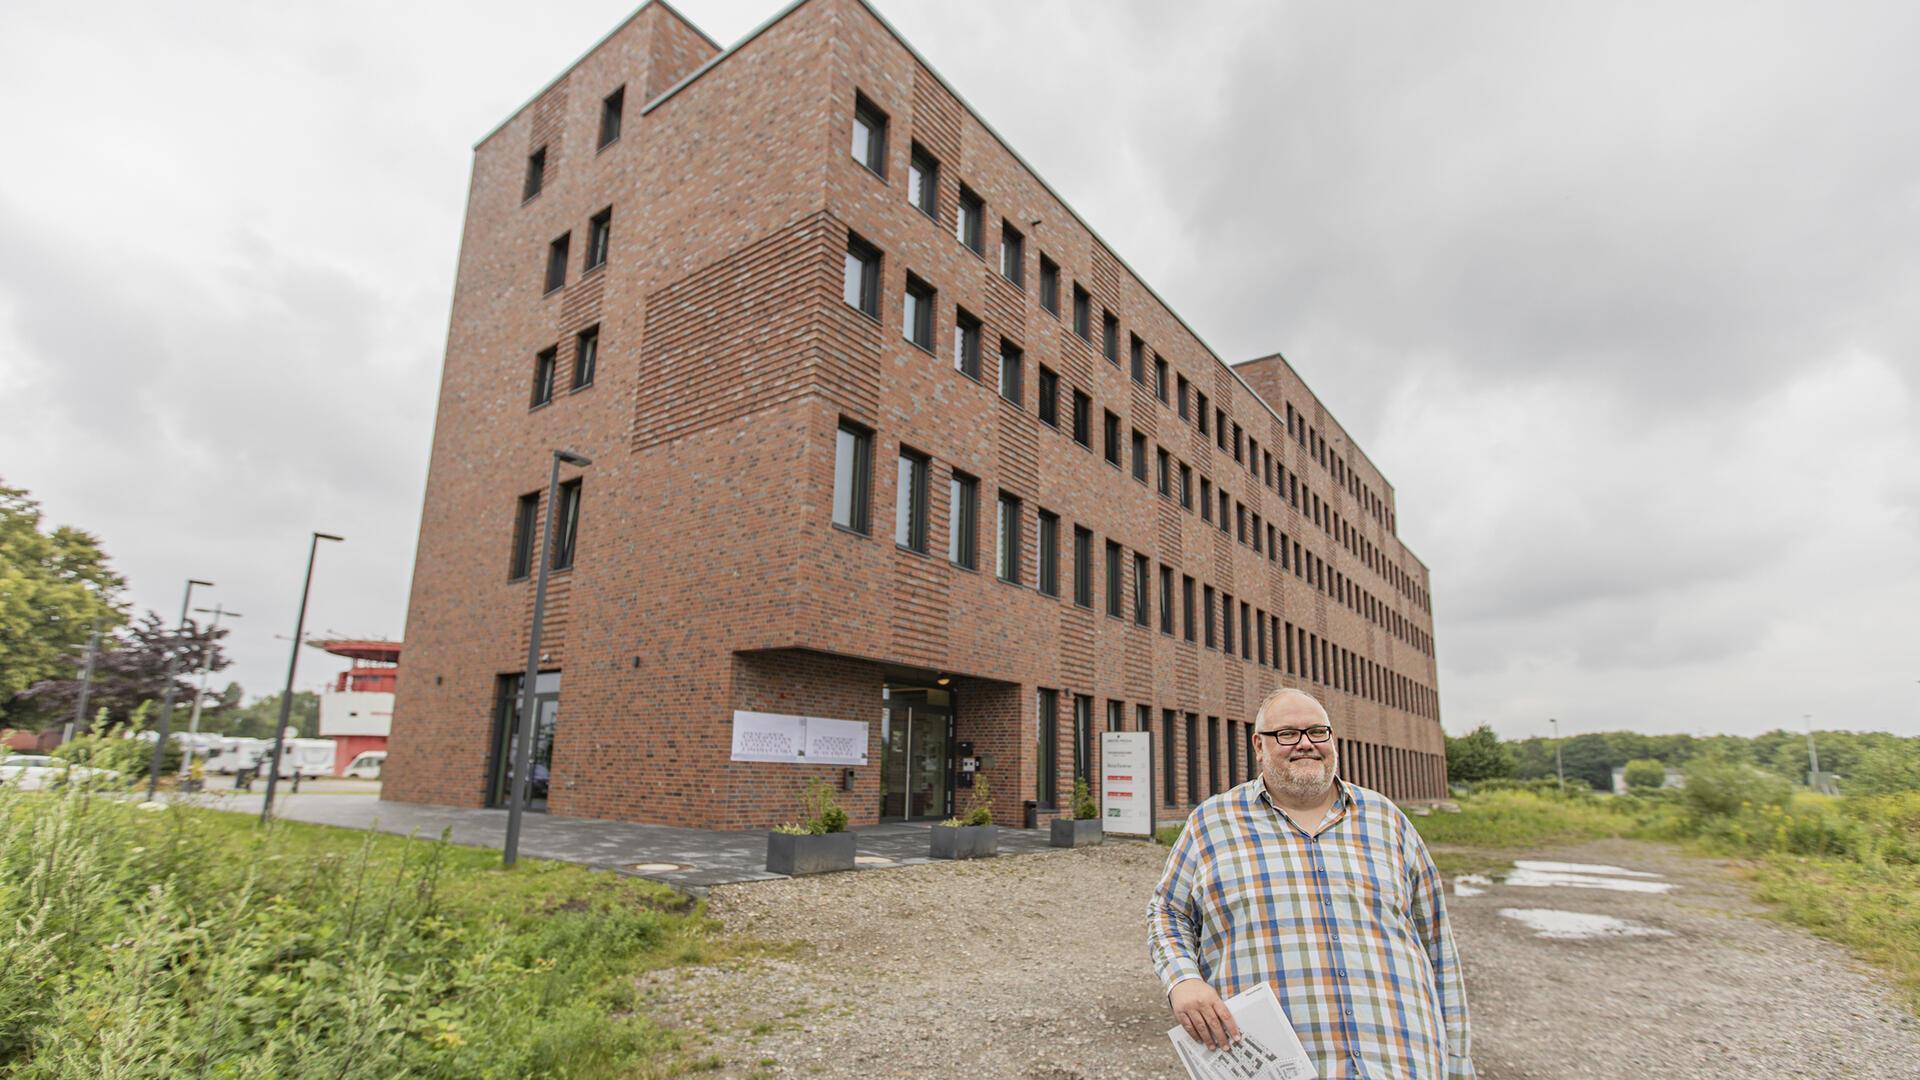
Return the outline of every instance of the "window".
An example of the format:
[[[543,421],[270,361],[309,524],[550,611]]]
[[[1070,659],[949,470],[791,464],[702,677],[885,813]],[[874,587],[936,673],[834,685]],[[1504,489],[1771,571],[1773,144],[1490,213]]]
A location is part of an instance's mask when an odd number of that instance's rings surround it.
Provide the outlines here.
[[[983,252],[982,222],[983,214],[983,203],[979,196],[963,185],[960,189],[958,211],[956,219],[956,237],[966,247],[978,254]]]
[[[536,408],[551,402],[555,389],[557,362],[557,348],[551,347],[540,351],[537,355],[531,395],[530,408]]]
[[[1000,352],[999,377],[999,388],[1002,397],[1017,407],[1022,405],[1023,391],[1023,355],[1020,349],[1002,338]]]
[[[1168,708],[1163,712],[1162,737],[1162,763],[1163,801],[1168,807],[1178,803],[1176,760],[1177,756],[1176,731],[1177,712]]]
[[[1074,532],[1074,603],[1080,607],[1092,608],[1092,531],[1076,525]]]
[[[1084,340],[1090,341],[1090,294],[1082,287],[1076,283],[1073,289],[1073,332]]]
[[[951,476],[949,485],[950,523],[948,557],[954,565],[970,570],[977,568],[976,534],[977,522],[977,479],[957,472]]]
[[[1038,365],[1038,398],[1036,406],[1039,419],[1044,423],[1057,427],[1059,422],[1058,413],[1058,376],[1044,365]]]
[[[590,219],[588,248],[584,270],[593,270],[605,264],[609,255],[611,220],[612,212],[610,207],[603,210]]]
[[[980,323],[963,309],[956,309],[954,344],[954,365],[956,370],[970,378],[978,380],[980,376]]]
[[[1072,392],[1072,420],[1074,441],[1090,449],[1090,425],[1091,403],[1090,396],[1075,388]]]
[[[879,290],[880,252],[856,236],[849,233],[845,263],[843,287],[843,298],[848,305],[877,320],[879,316]]]
[[[1024,286],[1024,236],[1009,223],[1003,221],[1001,248],[1001,275],[1017,286]]]
[[[1186,775],[1187,793],[1189,801],[1196,804],[1200,801],[1199,775],[1198,715],[1194,713],[1187,713],[1185,718],[1186,764]]]
[[[1103,311],[1103,338],[1102,345],[1103,353],[1108,360],[1117,367],[1119,363],[1119,320],[1109,312]]]
[[[1223,451],[1227,450],[1227,426],[1228,422],[1223,408],[1216,407],[1214,411],[1215,415],[1215,437],[1217,447]]]
[[[1176,385],[1177,389],[1176,398],[1177,414],[1182,421],[1188,420],[1190,411],[1189,400],[1189,383],[1184,375],[1176,375]]]
[[[1203,588],[1204,645],[1209,648],[1217,647],[1217,629],[1214,588],[1209,585]]]
[[[1163,404],[1169,404],[1169,367],[1165,360],[1156,355],[1154,359],[1154,388],[1157,399]]]
[[[1170,567],[1163,565],[1159,567],[1160,589],[1160,631],[1171,636],[1174,632],[1173,572]]]
[[[1228,492],[1224,489],[1220,489],[1218,493],[1219,501],[1219,513],[1217,521],[1218,526],[1222,532],[1227,532],[1231,529],[1228,515],[1230,499]]]
[[[1133,478],[1142,483],[1147,482],[1148,476],[1147,447],[1145,436],[1135,429],[1130,436],[1130,461]]]
[[[1059,313],[1059,267],[1049,258],[1042,253],[1039,264],[1039,298],[1042,307],[1056,317]]]
[[[857,95],[852,133],[851,153],[853,158],[876,175],[885,178],[887,117],[862,95]]]
[[[1209,433],[1209,419],[1210,413],[1208,399],[1206,394],[1195,389],[1195,404],[1197,428],[1200,434],[1205,435]]]
[[[1123,618],[1123,551],[1119,543],[1109,540],[1105,544],[1107,563],[1106,594],[1106,614],[1116,618]]]
[[[1020,517],[1020,500],[1002,491],[997,498],[997,515],[996,571],[1001,581],[1018,584],[1020,564],[1019,539]]]
[[[538,525],[539,494],[531,493],[520,497],[517,504],[510,562],[509,581],[527,578],[532,568],[534,536]]]
[[[624,86],[617,89],[603,99],[600,121],[598,147],[602,149],[619,139],[621,131],[624,97]]]
[[[581,480],[574,479],[561,484],[558,494],[559,507],[555,523],[551,568],[557,571],[570,569],[574,564],[580,509]]]
[[[1130,335],[1130,375],[1134,382],[1142,384],[1146,383],[1146,345],[1137,335]]]
[[[1238,722],[1229,719],[1226,723],[1226,739],[1227,781],[1229,785],[1239,782],[1240,772],[1238,754],[1238,745],[1239,741],[1237,737]]]
[[[925,456],[902,448],[899,458],[896,498],[896,542],[899,546],[924,554],[928,549],[929,498],[927,488],[929,462]]]
[[[1041,509],[1037,514],[1038,528],[1038,562],[1036,586],[1041,595],[1059,596],[1058,575],[1058,563],[1059,559],[1058,542],[1059,516]]]
[[[1037,694],[1037,706],[1036,801],[1039,807],[1052,809],[1057,795],[1057,691],[1050,689],[1038,689]]]
[[[1210,523],[1212,519],[1212,508],[1213,502],[1211,494],[1211,484],[1208,478],[1202,477],[1200,481],[1200,515],[1202,520]]]
[[[1107,732],[1121,732],[1125,730],[1125,707],[1122,701],[1110,699],[1108,703],[1107,716]]]
[[[1121,467],[1120,418],[1110,410],[1103,410],[1104,418],[1103,430],[1104,434],[1104,455],[1107,462],[1116,467]]]
[[[1193,476],[1191,467],[1183,462],[1179,467],[1179,501],[1181,506],[1189,511],[1193,508]]]
[[[1244,445],[1243,430],[1237,422],[1232,424],[1232,451],[1236,462],[1244,462]]]
[[[551,242],[545,280],[545,291],[550,293],[564,286],[570,245],[570,233],[566,233]]]
[[[1171,459],[1165,448],[1156,448],[1156,484],[1158,494],[1164,497],[1171,497],[1172,492],[1171,481]]]
[[[907,275],[903,302],[903,335],[916,346],[930,352],[933,344],[933,316],[935,293],[932,287],[912,275]]]
[[[1217,794],[1221,789],[1220,761],[1219,748],[1220,743],[1218,718],[1209,716],[1207,720],[1207,734],[1208,738],[1207,763],[1208,788],[1209,794]]]
[[[1133,558],[1133,585],[1135,616],[1134,620],[1136,624],[1144,627],[1150,625],[1151,613],[1151,585],[1149,562],[1146,556],[1136,553]]]
[[[1182,574],[1182,623],[1184,640],[1191,642],[1195,640],[1195,583],[1193,578]]]
[[[1243,600],[1239,605],[1241,654],[1243,659],[1252,659],[1252,642],[1249,635],[1251,615],[1251,606]]]
[[[1092,697],[1084,695],[1074,695],[1073,735],[1073,776],[1075,780],[1089,779],[1091,770],[1091,731]]]
[[[1234,599],[1231,594],[1221,593],[1222,604],[1222,648],[1230,656],[1235,649]]]
[[[908,185],[909,202],[930,218],[937,218],[938,162],[917,144],[913,144],[910,153]]]
[[[836,440],[833,523],[858,533],[865,534],[869,531],[868,510],[870,478],[871,433],[843,421],[838,428]]]
[[[543,146],[528,156],[523,191],[523,202],[530,200],[541,192],[543,187],[546,162],[546,147]]]
[[[576,338],[576,350],[573,383],[572,390],[577,391],[591,386],[596,373],[599,330],[597,325],[580,332]]]

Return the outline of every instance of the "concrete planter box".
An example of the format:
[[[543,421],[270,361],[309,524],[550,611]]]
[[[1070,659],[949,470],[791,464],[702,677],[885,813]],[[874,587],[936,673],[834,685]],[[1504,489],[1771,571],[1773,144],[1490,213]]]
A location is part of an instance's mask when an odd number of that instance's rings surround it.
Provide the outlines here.
[[[1103,842],[1104,836],[1101,819],[1068,819],[1056,818],[1051,823],[1050,846],[1069,848],[1097,845]]]
[[[967,859],[996,856],[998,827],[993,825],[951,827],[936,825],[931,830],[930,857],[937,859]]]
[[[771,832],[768,837],[767,868],[769,872],[792,876],[839,871],[852,871],[855,867],[855,836],[850,831],[820,835],[795,835]]]

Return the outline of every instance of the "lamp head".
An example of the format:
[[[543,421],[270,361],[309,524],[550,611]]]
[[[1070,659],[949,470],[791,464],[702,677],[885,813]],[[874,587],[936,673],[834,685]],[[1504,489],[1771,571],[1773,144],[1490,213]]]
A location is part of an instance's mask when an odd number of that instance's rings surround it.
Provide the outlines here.
[[[567,464],[582,467],[588,466],[592,464],[591,460],[583,455],[567,450],[554,450],[555,456],[561,461]]]

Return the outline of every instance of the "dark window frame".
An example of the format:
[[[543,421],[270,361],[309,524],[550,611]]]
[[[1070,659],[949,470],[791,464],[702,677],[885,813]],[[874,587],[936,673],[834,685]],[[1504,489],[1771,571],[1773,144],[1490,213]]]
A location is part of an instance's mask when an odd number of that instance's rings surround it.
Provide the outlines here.
[[[538,196],[544,189],[547,154],[548,147],[543,145],[528,155],[526,171],[523,183],[523,205]]]
[[[954,364],[955,370],[976,382],[980,381],[981,353],[981,322],[964,309],[956,307],[955,312],[954,345]]]
[[[846,262],[843,268],[843,299],[849,306],[877,323],[880,318],[880,278],[883,256],[881,250],[849,231],[846,250]],[[849,283],[858,265],[857,302],[847,297]]]
[[[558,345],[545,348],[536,353],[536,364],[531,392],[529,410],[538,409],[551,403],[557,388]]]
[[[575,566],[582,493],[582,479],[578,477],[563,482],[559,485],[558,506],[553,539],[550,566],[555,573],[571,570]]]
[[[1039,258],[1039,297],[1041,308],[1057,318],[1060,314],[1059,285],[1059,265],[1042,252]]]
[[[1058,374],[1043,364],[1038,366],[1037,382],[1036,415],[1040,421],[1058,429],[1059,423],[1058,406],[1059,384]]]
[[[872,460],[873,432],[863,426],[843,418],[836,428],[835,445],[832,521],[835,527],[863,536],[869,535],[871,530]],[[848,464],[848,518],[844,521],[839,519],[838,494],[842,472],[841,453],[843,434],[852,438],[852,457]]]
[[[978,481],[975,477],[955,470],[949,477],[949,527],[948,560],[955,566],[968,570],[977,570],[977,557]]]
[[[514,528],[512,546],[510,550],[509,581],[521,581],[529,577],[533,568],[535,539],[539,524],[539,512],[540,494],[535,492],[522,495],[516,500]]]
[[[1000,397],[1017,408],[1024,408],[1024,351],[1007,339],[1002,338],[999,359],[998,382]]]
[[[923,555],[929,553],[931,460],[929,456],[903,445],[899,449],[899,462],[896,472],[896,546]],[[909,485],[903,491],[898,485],[903,480]]]
[[[1092,565],[1093,535],[1090,529],[1076,525],[1074,531],[1073,601],[1075,605],[1090,610],[1093,604],[1092,589],[1093,569]]]
[[[567,264],[570,258],[570,230],[550,242],[548,263],[546,269],[544,295],[549,295],[565,286],[566,280]]]
[[[610,243],[612,207],[608,206],[590,218],[588,242],[583,269],[583,273],[592,271],[604,266],[610,254]]]
[[[575,356],[573,382],[570,392],[577,392],[592,387],[597,371],[597,360],[599,349],[600,325],[597,323],[578,332],[575,336]]]
[[[868,129],[867,154],[864,159],[856,153],[853,144],[849,144],[850,157],[874,175],[884,180],[886,176],[889,116],[863,94],[857,92],[853,117],[853,130],[858,131],[863,124]]]
[[[1000,273],[1003,278],[1018,287],[1024,288],[1024,234],[1003,218],[1001,245]]]
[[[1042,595],[1058,598],[1059,594],[1059,533],[1060,519],[1058,515],[1044,509],[1037,509],[1037,527],[1036,590]]]
[[[910,142],[908,196],[908,202],[932,220],[937,221],[938,205],[939,161],[916,142]],[[920,188],[920,197],[916,199],[914,189],[916,182]]]
[[[603,98],[597,147],[596,152],[603,150],[620,139],[623,121],[624,95],[625,86],[622,85]]]
[[[932,353],[934,341],[934,313],[939,295],[932,285],[908,272],[902,294],[902,332],[905,339],[921,350]]]
[[[960,184],[959,197],[956,213],[956,238],[962,245],[975,254],[984,258],[984,199],[965,184]]]

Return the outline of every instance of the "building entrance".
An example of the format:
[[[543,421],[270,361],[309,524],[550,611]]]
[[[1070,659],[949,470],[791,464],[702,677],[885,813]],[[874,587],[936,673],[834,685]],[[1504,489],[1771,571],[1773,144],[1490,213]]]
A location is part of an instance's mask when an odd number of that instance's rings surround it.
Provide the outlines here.
[[[885,820],[943,819],[952,815],[954,698],[949,690],[888,684],[883,689],[880,819]]]
[[[489,807],[502,808],[510,806],[513,763],[523,697],[524,676],[502,676],[499,681],[488,778],[487,803]],[[535,684],[535,714],[538,720],[534,729],[529,771],[528,810],[542,812],[547,810],[551,757],[559,705],[561,674],[557,672],[538,673]]]

